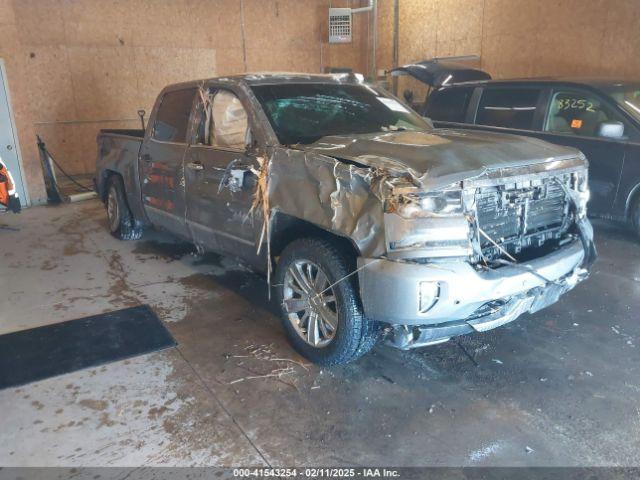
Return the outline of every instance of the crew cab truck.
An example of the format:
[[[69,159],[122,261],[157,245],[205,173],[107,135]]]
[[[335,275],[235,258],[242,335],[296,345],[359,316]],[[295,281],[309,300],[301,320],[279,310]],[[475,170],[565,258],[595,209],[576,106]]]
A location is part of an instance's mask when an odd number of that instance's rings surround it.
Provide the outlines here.
[[[106,205],[111,233],[121,239],[139,239],[146,227],[158,227],[194,243],[199,248],[235,256],[265,274],[281,305],[283,327],[295,350],[318,364],[331,365],[352,361],[370,350],[380,339],[403,350],[438,343],[461,334],[492,329],[551,304],[586,277],[596,254],[586,208],[588,198],[587,161],[579,151],[534,139],[504,134],[432,128],[429,123],[392,95],[354,75],[255,74],[196,81],[166,87],[158,97],[145,130],[102,130],[98,137],[96,188]]]

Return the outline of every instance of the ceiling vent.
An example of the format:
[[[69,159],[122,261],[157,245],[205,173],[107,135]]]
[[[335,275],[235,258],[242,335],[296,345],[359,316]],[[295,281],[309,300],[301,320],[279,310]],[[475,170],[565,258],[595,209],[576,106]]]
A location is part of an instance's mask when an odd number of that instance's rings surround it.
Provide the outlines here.
[[[350,43],[352,40],[352,8],[329,8],[329,43]]]

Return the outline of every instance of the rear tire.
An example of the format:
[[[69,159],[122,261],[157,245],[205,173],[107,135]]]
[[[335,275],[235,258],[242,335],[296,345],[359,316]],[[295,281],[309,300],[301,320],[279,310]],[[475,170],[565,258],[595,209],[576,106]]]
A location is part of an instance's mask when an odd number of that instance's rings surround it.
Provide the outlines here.
[[[356,268],[353,259],[333,242],[316,238],[303,238],[292,242],[285,248],[278,262],[275,279],[281,311],[282,323],[291,344],[300,354],[318,365],[329,366],[351,362],[370,351],[378,341],[380,334],[380,324],[365,319],[358,291],[356,275],[344,278]]]
[[[136,225],[135,220],[126,200],[124,185],[120,176],[116,175],[112,175],[108,181],[106,206],[110,232],[113,236],[121,240],[136,240],[141,238],[143,232],[141,227]]]

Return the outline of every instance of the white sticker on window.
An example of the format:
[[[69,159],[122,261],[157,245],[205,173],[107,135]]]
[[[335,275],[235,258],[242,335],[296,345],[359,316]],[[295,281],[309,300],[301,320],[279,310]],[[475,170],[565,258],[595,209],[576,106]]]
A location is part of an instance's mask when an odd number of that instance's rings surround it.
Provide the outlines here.
[[[383,103],[385,105],[391,110],[405,113],[409,113],[409,110],[399,102],[396,100],[391,98],[377,97],[379,101]]]

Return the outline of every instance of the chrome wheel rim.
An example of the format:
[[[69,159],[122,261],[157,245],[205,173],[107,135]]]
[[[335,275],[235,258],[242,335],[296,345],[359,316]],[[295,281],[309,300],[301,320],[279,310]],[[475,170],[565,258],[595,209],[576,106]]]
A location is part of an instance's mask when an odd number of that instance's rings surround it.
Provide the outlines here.
[[[284,276],[283,293],[283,307],[288,319],[299,336],[308,344],[317,348],[327,347],[334,338],[338,327],[338,310],[335,293],[325,272],[316,264],[308,260],[297,260],[291,263]]]
[[[111,187],[109,190],[107,201],[107,213],[109,221],[110,228],[112,232],[116,231],[119,225],[119,208],[115,188]]]

